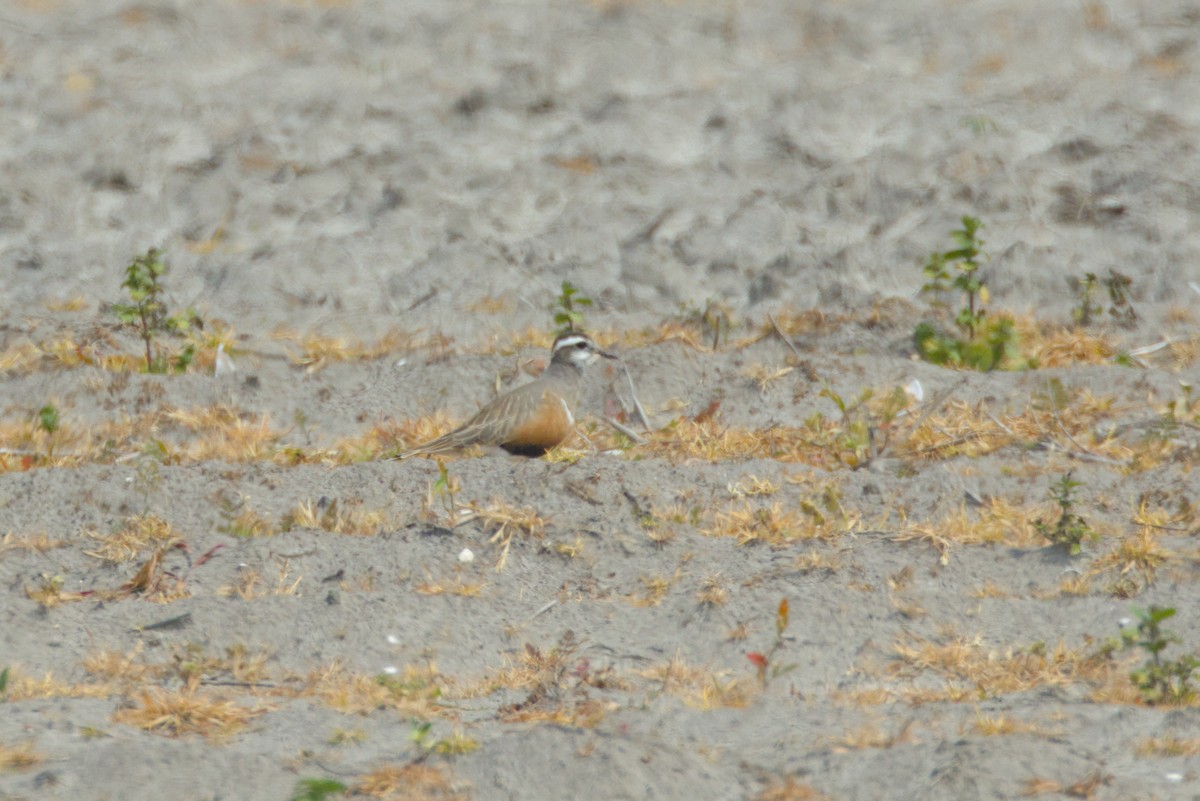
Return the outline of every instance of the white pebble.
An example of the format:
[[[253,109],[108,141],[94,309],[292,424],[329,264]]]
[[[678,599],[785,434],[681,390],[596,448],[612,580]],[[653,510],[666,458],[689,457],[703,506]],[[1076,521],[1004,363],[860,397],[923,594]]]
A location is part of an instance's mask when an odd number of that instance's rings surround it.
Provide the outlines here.
[[[458,562],[465,564],[473,562],[474,558],[474,553],[469,548],[465,548],[458,554]]]

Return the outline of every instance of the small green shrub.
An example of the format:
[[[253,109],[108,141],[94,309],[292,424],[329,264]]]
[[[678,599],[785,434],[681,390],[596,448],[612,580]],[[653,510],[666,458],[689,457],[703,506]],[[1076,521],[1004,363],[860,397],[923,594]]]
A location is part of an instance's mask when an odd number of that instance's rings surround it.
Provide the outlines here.
[[[1148,704],[1186,704],[1194,698],[1196,692],[1191,685],[1192,676],[1200,666],[1200,659],[1191,654],[1172,660],[1167,660],[1162,653],[1170,644],[1179,642],[1178,636],[1163,630],[1161,623],[1175,615],[1177,610],[1152,605],[1148,610],[1134,609],[1139,619],[1136,644],[1148,654],[1148,658],[1142,667],[1132,672],[1130,677]]]
[[[38,410],[38,428],[45,432],[47,436],[47,458],[53,458],[54,442],[54,434],[60,429],[60,417],[59,412],[53,404],[46,404]]]
[[[1072,472],[1067,472],[1049,489],[1049,496],[1059,505],[1060,513],[1058,521],[1051,525],[1038,518],[1033,524],[1038,533],[1055,545],[1064,548],[1071,556],[1078,555],[1081,551],[1081,544],[1084,539],[1097,539],[1097,534],[1083,518],[1074,509],[1073,491],[1082,484],[1072,479]]]
[[[562,281],[561,292],[557,297],[553,308],[556,312],[553,319],[559,333],[566,333],[578,330],[582,327],[583,317],[580,307],[589,307],[593,305],[592,299],[578,294],[579,290],[567,281]]]
[[[347,786],[335,780],[323,778],[307,778],[298,780],[294,789],[291,801],[324,801],[331,796],[344,794],[349,790]]]
[[[168,267],[159,250],[151,247],[144,255],[137,257],[127,266],[121,287],[127,291],[130,302],[113,304],[113,311],[121,322],[134,326],[145,346],[146,373],[167,373],[169,368],[179,372],[185,372],[195,355],[194,345],[189,344],[173,355],[169,355],[153,345],[161,334],[183,335],[194,327],[199,328],[203,324],[192,309],[173,315],[169,314],[164,300],[166,292],[162,280],[168,271]]]
[[[957,291],[964,296],[964,305],[953,319],[958,334],[944,332],[931,322],[922,322],[914,330],[913,339],[918,352],[924,359],[934,364],[986,371],[994,369],[1022,369],[1033,365],[1020,352],[1018,335],[1010,318],[989,318],[984,307],[989,297],[987,286],[980,272],[981,262],[986,259],[983,249],[984,242],[978,234],[984,225],[978,218],[964,216],[961,221],[963,228],[950,232],[956,246],[946,251],[932,253],[922,269],[928,281],[921,288],[922,294],[934,296],[933,306],[945,305],[942,296]]]

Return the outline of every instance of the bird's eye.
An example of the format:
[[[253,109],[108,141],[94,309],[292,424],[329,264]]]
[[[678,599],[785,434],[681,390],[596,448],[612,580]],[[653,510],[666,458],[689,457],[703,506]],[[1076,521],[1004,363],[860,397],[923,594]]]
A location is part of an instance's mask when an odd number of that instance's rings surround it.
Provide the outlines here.
[[[587,348],[587,343],[582,341],[581,341],[576,344],[576,348],[580,350],[583,350]]]

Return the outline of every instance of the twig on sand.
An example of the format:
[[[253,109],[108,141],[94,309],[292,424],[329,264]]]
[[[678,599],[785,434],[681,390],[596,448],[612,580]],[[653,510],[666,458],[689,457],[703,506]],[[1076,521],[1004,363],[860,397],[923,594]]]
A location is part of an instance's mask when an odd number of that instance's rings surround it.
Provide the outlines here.
[[[627,366],[622,359],[621,366],[628,384],[635,417],[647,432],[651,428],[648,417],[638,397],[636,389],[632,378]],[[617,428],[628,436],[630,432],[623,430],[619,427]],[[630,438],[633,438],[636,442],[641,440],[635,436]]]
[[[1063,434],[1078,450],[1077,452],[1064,448],[1052,439],[1047,446],[1079,460],[1097,462],[1117,466],[1125,465],[1124,462],[1102,456],[1091,451],[1077,441],[1064,425],[1054,404],[1051,403],[1051,412],[1058,427]]]
[[[989,411],[985,411],[986,416],[995,424],[1015,440],[1019,440],[1020,439],[1014,431],[998,419]]]
[[[549,610],[559,603],[557,599],[552,599],[537,610],[526,619],[521,625],[523,627],[529,624],[535,619]]]
[[[601,418],[613,428],[636,443],[641,443],[645,441],[643,437],[627,426],[615,420],[608,417]]]
[[[795,345],[782,329],[777,322],[771,313],[767,312],[766,316],[776,334],[791,351],[798,360],[803,360],[803,356]]]

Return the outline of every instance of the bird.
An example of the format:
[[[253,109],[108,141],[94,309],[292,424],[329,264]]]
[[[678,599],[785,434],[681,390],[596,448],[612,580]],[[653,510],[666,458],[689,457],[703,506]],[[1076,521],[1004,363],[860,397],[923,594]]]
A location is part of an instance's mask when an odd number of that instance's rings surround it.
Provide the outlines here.
[[[471,419],[447,434],[392,456],[391,460],[402,460],[418,454],[438,454],[474,445],[498,446],[515,455],[539,456],[566,440],[574,430],[575,420],[573,409],[578,401],[586,367],[601,358],[614,359],[618,357],[599,348],[591,337],[579,331],[571,330],[558,335],[552,345],[550,362],[539,378],[500,395],[479,410]]]

